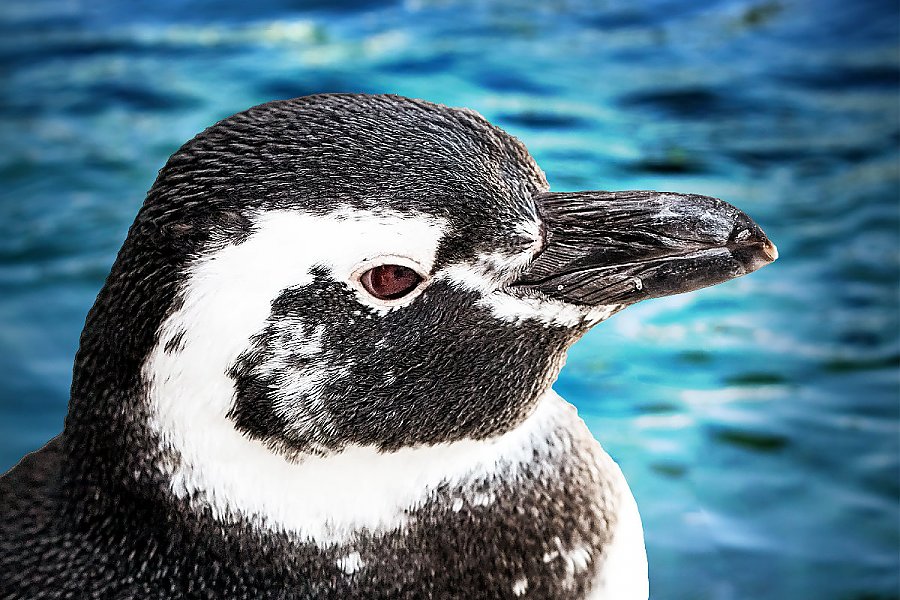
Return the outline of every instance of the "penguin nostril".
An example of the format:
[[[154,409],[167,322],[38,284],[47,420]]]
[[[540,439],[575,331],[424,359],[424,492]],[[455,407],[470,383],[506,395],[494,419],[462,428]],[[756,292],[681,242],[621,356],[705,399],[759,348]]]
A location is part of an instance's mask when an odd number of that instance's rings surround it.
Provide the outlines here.
[[[361,275],[359,280],[365,290],[379,300],[392,300],[404,297],[416,288],[423,279],[417,272],[408,267],[394,264],[387,264],[375,267],[366,271]]]

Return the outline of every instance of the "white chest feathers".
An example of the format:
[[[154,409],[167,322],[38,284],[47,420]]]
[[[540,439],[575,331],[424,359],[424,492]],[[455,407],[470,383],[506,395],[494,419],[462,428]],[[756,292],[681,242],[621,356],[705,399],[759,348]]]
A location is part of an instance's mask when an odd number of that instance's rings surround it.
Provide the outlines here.
[[[637,505],[623,477],[617,515],[617,524],[612,540],[605,550],[605,558],[595,580],[589,600],[647,600],[649,593],[648,567],[642,525]]]

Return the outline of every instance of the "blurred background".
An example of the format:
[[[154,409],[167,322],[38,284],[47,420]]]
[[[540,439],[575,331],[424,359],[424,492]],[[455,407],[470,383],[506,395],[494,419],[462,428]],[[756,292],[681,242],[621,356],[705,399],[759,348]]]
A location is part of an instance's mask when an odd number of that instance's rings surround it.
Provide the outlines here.
[[[526,142],[556,190],[649,188],[720,196],[748,212],[779,246],[781,260],[751,276],[689,295],[647,302],[613,317],[576,345],[556,389],[576,405],[596,436],[624,468],[644,517],[654,599],[816,599],[879,600],[900,597],[900,417],[898,286],[900,278],[900,11],[897,2],[826,0],[565,0],[481,2],[474,0],[243,1],[3,0],[0,20],[0,473],[60,431],[66,410],[72,361],[85,316],[157,171],[182,143],[218,119],[261,102],[325,91],[391,92],[474,109]]]

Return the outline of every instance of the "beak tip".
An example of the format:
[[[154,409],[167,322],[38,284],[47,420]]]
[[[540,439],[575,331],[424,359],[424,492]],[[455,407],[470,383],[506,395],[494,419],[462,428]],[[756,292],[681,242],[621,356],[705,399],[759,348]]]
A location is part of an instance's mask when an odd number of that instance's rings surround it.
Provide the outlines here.
[[[767,258],[769,263],[773,262],[778,259],[779,255],[777,247],[770,240],[766,239],[762,249],[763,253]]]
[[[763,238],[748,244],[742,244],[736,247],[731,247],[731,255],[743,266],[744,274],[753,272],[775,261],[779,256],[777,248],[767,237],[761,236]]]
[[[745,273],[753,272],[775,261],[780,256],[775,245],[766,235],[760,227],[745,214],[738,211],[737,218],[729,238],[728,246],[734,256],[743,266]]]

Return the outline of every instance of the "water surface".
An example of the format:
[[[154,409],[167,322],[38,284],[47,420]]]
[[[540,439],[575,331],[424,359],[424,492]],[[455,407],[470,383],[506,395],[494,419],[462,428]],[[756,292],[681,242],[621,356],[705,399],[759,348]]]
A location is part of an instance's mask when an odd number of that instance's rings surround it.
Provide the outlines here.
[[[627,473],[644,517],[655,599],[883,599],[900,597],[900,417],[898,288],[900,217],[898,207],[900,16],[896,2],[700,0],[492,2],[454,0],[362,1],[341,4],[268,0],[240,3],[5,0],[0,15],[0,471],[61,430],[73,359],[83,321],[155,173],[182,142],[218,119],[262,101],[324,91],[393,92],[476,109],[526,142],[556,190],[652,188],[721,196],[750,213],[778,245],[782,259],[754,275],[686,296],[648,302],[619,314],[577,344],[557,385]]]

